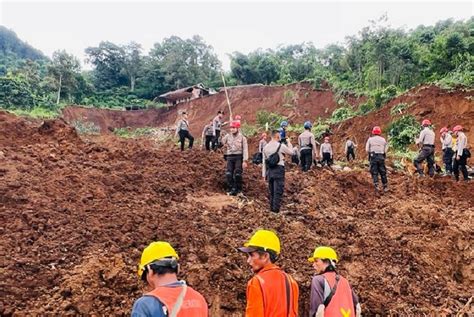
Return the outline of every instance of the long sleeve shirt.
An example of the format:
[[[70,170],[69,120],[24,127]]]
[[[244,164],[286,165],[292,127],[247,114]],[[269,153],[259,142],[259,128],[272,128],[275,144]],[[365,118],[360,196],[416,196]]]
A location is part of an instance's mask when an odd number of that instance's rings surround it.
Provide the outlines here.
[[[259,142],[258,152],[262,153],[263,152],[263,148],[269,143],[264,139],[261,139]]]
[[[383,154],[387,153],[388,148],[388,144],[384,138],[380,136],[376,135],[371,137],[367,140],[366,147],[366,152],[369,153]]]
[[[205,126],[202,132],[202,138],[204,139],[205,136],[212,136],[214,135],[213,126],[212,124],[209,124]]]
[[[463,154],[463,150],[467,147],[467,139],[466,135],[462,132],[458,132],[458,135],[456,140],[457,156],[461,156]]]
[[[350,140],[347,140],[345,144],[344,153],[345,151],[346,155],[350,147],[354,148],[357,147],[355,146],[357,145]]]
[[[319,305],[323,305],[324,301],[329,295],[331,288],[326,280],[323,275],[315,275],[312,280],[311,286],[310,305],[310,316],[314,316],[316,313]],[[355,308],[359,302],[357,296],[352,289],[352,295],[354,306],[354,311],[355,313]]]
[[[281,146],[279,152],[280,161],[279,161],[278,165],[284,166],[285,164],[284,158],[284,154],[291,155],[293,155],[293,148],[290,142],[288,142],[288,146],[274,140],[271,140],[264,148],[262,154],[263,152],[263,160],[264,164],[262,164],[262,174],[265,178],[266,174],[266,167],[265,160],[271,156],[272,154],[276,152],[280,144],[281,144]]]
[[[178,123],[177,125],[176,132],[179,132],[181,130],[189,130],[189,122],[185,119],[181,119]]]
[[[419,138],[416,140],[416,144],[427,145],[434,145],[435,143],[435,133],[429,127],[425,127],[420,133]]]
[[[440,139],[442,146],[442,150],[446,149],[447,148],[451,148],[452,146],[452,138],[451,134],[447,133],[443,136],[445,137],[441,137]]]
[[[324,152],[325,153],[330,153],[330,154],[332,158],[333,154],[332,147],[330,143],[322,143],[320,147],[320,155],[322,158]]]
[[[317,151],[316,147],[316,143],[315,139],[314,134],[307,130],[306,130],[298,136],[298,143],[300,147],[300,150],[313,148],[312,149],[313,153],[316,155]]]
[[[222,123],[221,119],[218,114],[215,118],[214,116],[213,123],[213,132],[215,136],[216,134],[215,130],[221,130]]]
[[[222,140],[222,142],[224,146],[227,150],[226,154],[229,155],[243,155],[243,160],[246,161],[248,160],[248,147],[247,138],[243,136],[239,131],[236,135],[235,135],[231,133],[227,134]]]

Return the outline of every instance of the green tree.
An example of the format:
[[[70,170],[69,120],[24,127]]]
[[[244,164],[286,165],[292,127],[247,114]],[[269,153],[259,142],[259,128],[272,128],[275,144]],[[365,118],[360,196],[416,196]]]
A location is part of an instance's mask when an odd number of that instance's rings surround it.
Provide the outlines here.
[[[71,90],[73,90],[77,82],[76,77],[80,70],[80,65],[79,60],[72,55],[68,54],[66,51],[62,50],[63,51],[54,51],[52,61],[48,68],[49,75],[54,79],[57,90],[57,95],[56,104],[59,104],[62,88],[65,87],[68,91],[69,95]]]

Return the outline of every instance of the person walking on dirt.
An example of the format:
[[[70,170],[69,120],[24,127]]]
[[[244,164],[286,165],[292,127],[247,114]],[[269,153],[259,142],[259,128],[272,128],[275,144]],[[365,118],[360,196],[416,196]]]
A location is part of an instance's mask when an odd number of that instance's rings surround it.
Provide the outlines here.
[[[247,167],[248,155],[248,147],[247,138],[240,133],[240,122],[236,121],[232,121],[230,125],[230,133],[225,136],[222,141],[224,147],[226,147],[226,153],[225,158],[227,162],[226,175],[227,183],[229,191],[229,194],[234,196],[242,191],[242,181],[243,169]]]
[[[336,270],[336,265],[338,258],[336,251],[330,247],[324,246],[319,246],[314,251],[312,257],[308,258],[308,261],[313,264],[316,274],[313,278],[311,283],[310,304],[310,317],[339,316],[352,316],[361,317],[361,307],[359,303],[358,298],[346,278],[338,274]]]
[[[187,285],[185,281],[179,281],[177,278],[179,267],[178,261],[179,257],[175,250],[169,243],[162,241],[153,242],[144,249],[139,266],[138,275],[152,290],[136,300],[133,306],[131,316],[134,317],[166,317],[170,316],[183,317],[189,316],[198,317],[208,317],[208,305],[202,295]]]
[[[212,144],[214,138],[214,134],[212,120],[210,120],[210,121],[204,128],[202,132],[202,143],[205,147],[206,150],[209,151],[211,150]]]
[[[176,131],[176,135],[180,136],[179,137],[181,151],[184,151],[185,139],[189,139],[189,149],[192,149],[194,140],[194,137],[190,134],[189,129],[189,123],[187,119],[188,117],[186,112],[182,112],[182,115],[180,120],[177,125]]]
[[[247,262],[255,274],[248,283],[246,293],[247,300],[245,317],[294,317],[298,316],[298,301],[299,291],[297,282],[288,274],[275,264],[279,257],[280,253],[280,241],[277,235],[272,231],[260,229],[256,232],[245,245],[237,250],[247,254]]]
[[[467,148],[467,138],[463,131],[463,127],[460,125],[458,125],[453,128],[453,131],[456,137],[456,150],[454,162],[453,167],[454,176],[456,181],[459,181],[459,169],[461,169],[463,175],[464,181],[468,181],[469,179],[467,168],[466,169],[467,160],[471,155],[470,151]]]
[[[226,125],[226,122],[222,122],[223,115],[223,111],[219,110],[213,120],[213,134],[214,138],[213,140],[212,149],[215,150],[217,149],[219,145],[219,141],[221,132],[221,128]]]
[[[310,121],[306,121],[304,124],[305,131],[299,135],[298,139],[298,143],[300,148],[300,161],[301,167],[303,172],[309,171],[311,167],[313,160],[317,157],[316,144],[315,137],[311,131],[312,125]]]
[[[323,167],[325,165],[327,165],[329,167],[331,166],[333,158],[333,152],[331,144],[329,142],[329,138],[327,135],[324,139],[324,143],[320,145],[320,156],[322,159],[321,163]]]
[[[285,175],[285,167],[284,154],[293,155],[293,148],[290,142],[288,142],[288,146],[280,142],[280,131],[275,129],[272,133],[272,140],[263,148],[263,155],[262,174],[268,182],[269,188],[269,193],[270,211],[277,213],[280,211],[281,202],[284,191]]]
[[[279,131],[280,135],[280,142],[283,144],[287,145],[287,132],[286,130],[288,126],[288,122],[285,120],[280,123],[280,127]]]
[[[453,165],[453,160],[454,152],[452,148],[452,138],[451,133],[448,129],[447,127],[443,127],[440,131],[441,136],[440,139],[442,145],[443,157],[443,162],[445,167],[445,171],[444,175],[447,176],[452,175]]]
[[[414,160],[414,164],[420,177],[423,177],[424,175],[422,163],[425,159],[428,162],[429,174],[433,178],[435,171],[434,166],[435,160],[434,162],[435,137],[435,133],[430,129],[431,121],[425,118],[422,122],[423,129],[420,133],[419,137],[416,141],[416,144],[421,146],[419,154]]]
[[[379,173],[383,185],[383,189],[386,193],[388,190],[388,183],[385,164],[385,160],[388,147],[388,144],[385,139],[381,135],[381,129],[379,126],[375,126],[372,130],[372,136],[367,140],[366,147],[366,151],[369,155],[370,168],[370,172],[372,177],[376,192],[378,192],[378,177]]]
[[[345,151],[347,161],[350,162],[351,160],[355,160],[355,149],[357,146],[350,138],[349,136],[346,141],[345,146],[344,153]]]

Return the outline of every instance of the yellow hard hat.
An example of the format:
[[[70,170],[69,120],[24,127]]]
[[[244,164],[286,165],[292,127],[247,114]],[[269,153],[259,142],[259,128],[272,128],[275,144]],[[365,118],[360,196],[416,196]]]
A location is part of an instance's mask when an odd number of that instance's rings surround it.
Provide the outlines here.
[[[280,254],[280,241],[277,235],[273,231],[261,229],[257,230],[247,243],[244,244],[244,247],[239,248],[239,251],[247,253],[257,251],[257,250],[272,251],[276,253],[277,255]]]
[[[328,259],[333,260],[337,262],[338,261],[338,257],[336,252],[333,248],[325,246],[320,246],[315,249],[312,257],[308,258],[308,262],[313,262],[317,259]]]
[[[141,277],[143,273],[145,266],[155,261],[165,258],[171,257],[179,259],[178,255],[172,246],[168,242],[160,241],[156,241],[158,242],[153,242],[147,246],[144,250],[142,254],[137,274]]]

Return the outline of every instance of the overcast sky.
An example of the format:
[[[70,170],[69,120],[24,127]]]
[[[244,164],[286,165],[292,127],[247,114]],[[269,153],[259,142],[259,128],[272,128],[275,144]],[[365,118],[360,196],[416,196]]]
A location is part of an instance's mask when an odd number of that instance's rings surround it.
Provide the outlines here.
[[[183,1],[164,2],[158,1],[74,1],[64,0],[60,2],[42,1],[18,1],[0,0],[0,24],[14,30],[21,39],[26,41],[49,56],[57,49],[64,49],[84,60],[84,49],[89,46],[97,46],[102,39],[122,44],[132,41],[142,44],[146,54],[154,43],[172,35],[188,38],[195,34],[201,35],[207,43],[213,46],[225,69],[229,69],[229,60],[227,54],[237,51],[247,53],[258,48],[275,48],[280,44],[293,44],[312,41],[316,47],[321,48],[332,43],[343,43],[346,36],[354,35],[371,20],[387,13],[390,25],[396,27],[413,28],[421,24],[431,25],[442,19],[453,18],[457,20],[467,19],[474,15],[473,1],[449,1],[441,2],[419,1],[356,1],[252,2],[220,1],[219,2]]]

